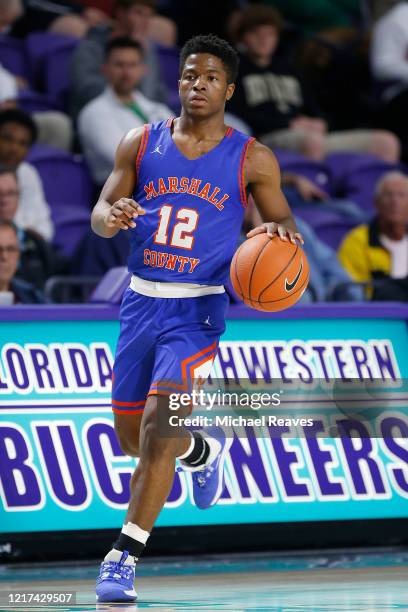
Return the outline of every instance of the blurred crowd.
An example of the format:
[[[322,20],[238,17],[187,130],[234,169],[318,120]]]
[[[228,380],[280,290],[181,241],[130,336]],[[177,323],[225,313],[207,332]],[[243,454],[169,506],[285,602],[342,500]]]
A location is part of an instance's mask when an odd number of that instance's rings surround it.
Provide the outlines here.
[[[257,138],[276,153],[282,172],[282,186],[305,240],[305,249],[311,268],[311,282],[303,301],[408,301],[408,123],[405,116],[408,102],[408,2],[393,0],[259,0],[255,3],[243,0],[195,2],[181,0],[0,0],[0,304],[84,301],[92,298],[93,289],[110,269],[127,265],[128,237],[124,231],[110,240],[101,239],[90,231],[90,212],[100,189],[112,169],[115,151],[122,136],[130,129],[177,115],[180,111],[177,90],[179,49],[192,35],[213,33],[228,39],[240,54],[240,70],[235,92],[227,107],[226,123]],[[246,214],[242,236],[260,220],[252,204]]]

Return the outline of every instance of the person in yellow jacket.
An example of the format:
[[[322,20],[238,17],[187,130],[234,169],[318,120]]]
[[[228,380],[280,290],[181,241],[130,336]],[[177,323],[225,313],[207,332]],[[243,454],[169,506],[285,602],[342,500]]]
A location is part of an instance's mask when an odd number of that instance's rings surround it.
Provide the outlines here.
[[[381,287],[369,295],[374,299],[386,299],[404,301],[408,301],[408,177],[402,173],[394,171],[385,174],[377,183],[375,191],[375,201],[376,215],[369,224],[356,227],[346,235],[339,249],[338,256],[341,263],[355,281],[362,282],[368,282],[382,279]]]

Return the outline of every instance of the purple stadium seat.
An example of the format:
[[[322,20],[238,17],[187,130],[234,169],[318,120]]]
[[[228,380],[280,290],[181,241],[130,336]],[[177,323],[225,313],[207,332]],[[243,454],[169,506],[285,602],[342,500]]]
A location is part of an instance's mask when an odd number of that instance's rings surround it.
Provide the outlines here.
[[[21,109],[28,113],[55,110],[55,103],[49,99],[47,95],[30,90],[24,90],[19,93],[18,100],[18,104]]]
[[[378,162],[378,158],[372,155],[362,153],[344,152],[339,152],[337,153],[333,153],[327,156],[325,161],[330,169],[335,187],[340,189],[345,177],[357,166],[361,164],[369,164],[373,162]]]
[[[338,219],[334,220],[327,219],[321,221],[320,225],[314,227],[314,229],[317,233],[320,239],[330,246],[333,250],[337,251],[345,235],[355,227],[355,224]]]
[[[160,45],[156,45],[157,49],[162,77],[168,91],[168,96],[167,103],[174,111],[179,110],[180,106],[178,92],[179,66],[179,49],[176,47],[168,47]]]
[[[78,43],[77,39],[74,40],[56,49],[45,57],[45,88],[48,95],[62,110],[66,109],[68,98],[68,93],[70,85],[70,65],[72,55]]]
[[[37,161],[43,160],[47,160],[57,158],[72,159],[71,154],[61,149],[55,148],[47,145],[35,143],[31,148],[29,153],[27,157],[27,161],[35,165]]]
[[[130,282],[131,274],[124,265],[123,267],[118,267],[112,268],[107,272],[91,295],[89,301],[94,303],[107,302],[115,304],[119,304],[121,302],[123,294]]]
[[[23,77],[27,79],[29,78],[29,69],[25,46],[21,41],[5,35],[0,35],[0,61],[2,66],[14,75]]]
[[[47,157],[39,157],[30,160],[41,175],[47,200],[53,210],[66,206],[73,206],[86,211],[89,213],[93,199],[94,191],[94,186],[91,179],[86,165],[79,156],[68,156],[62,152],[62,155],[54,155]]]
[[[296,217],[299,217],[308,223],[312,227],[316,230],[323,224],[327,224],[331,225],[343,220],[339,213],[335,211],[328,210],[324,210],[319,206],[314,209],[310,206],[304,207],[306,208],[298,207],[296,208],[295,213]]]
[[[332,183],[332,177],[330,169],[325,162],[318,162],[310,160],[303,156],[293,152],[281,150],[273,150],[276,156],[282,172],[289,172],[301,175],[309,179],[319,187],[329,194],[332,194],[333,190]]]
[[[90,211],[74,205],[68,206],[60,206],[56,208],[52,208],[52,217],[55,228],[55,235],[53,241],[54,246],[61,252],[68,257],[72,256],[76,248],[89,229],[90,223]]]
[[[45,72],[46,58],[57,50],[71,45],[75,46],[78,42],[76,38],[48,32],[34,32],[26,38],[26,46],[32,82],[35,87],[42,90],[45,86]]]
[[[329,157],[328,163],[334,170],[336,177],[336,190],[338,195],[353,201],[370,214],[374,213],[373,203],[375,184],[385,173],[396,170],[405,171],[404,165],[398,164],[390,164],[370,155],[341,154],[337,154]]]

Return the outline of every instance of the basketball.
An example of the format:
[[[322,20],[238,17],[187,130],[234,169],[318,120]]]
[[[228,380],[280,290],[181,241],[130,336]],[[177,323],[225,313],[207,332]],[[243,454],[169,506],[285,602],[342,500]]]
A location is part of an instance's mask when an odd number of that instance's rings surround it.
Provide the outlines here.
[[[262,233],[248,239],[238,248],[231,262],[230,274],[233,287],[238,295],[246,305],[258,310],[272,312],[284,310],[295,304],[303,294],[307,287],[309,279],[309,266],[304,252],[299,244],[281,240],[278,236],[270,237],[266,233]]]

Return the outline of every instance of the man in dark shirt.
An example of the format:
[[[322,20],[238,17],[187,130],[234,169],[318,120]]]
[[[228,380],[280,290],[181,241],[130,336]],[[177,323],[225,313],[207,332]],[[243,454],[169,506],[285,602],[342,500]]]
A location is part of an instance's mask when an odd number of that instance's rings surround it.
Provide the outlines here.
[[[328,133],[328,127],[306,85],[294,71],[277,58],[277,51],[282,23],[280,15],[272,8],[256,5],[251,5],[242,11],[237,21],[235,37],[241,53],[241,68],[234,95],[228,105],[226,110],[236,115],[247,123],[255,135],[270,147],[293,150],[317,160],[322,159],[328,152],[341,151],[357,151],[374,154],[389,162],[395,163],[399,157],[399,141],[392,133],[378,130],[356,130]]]

